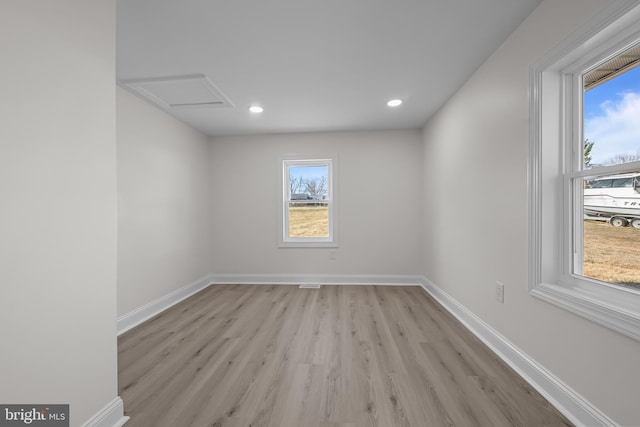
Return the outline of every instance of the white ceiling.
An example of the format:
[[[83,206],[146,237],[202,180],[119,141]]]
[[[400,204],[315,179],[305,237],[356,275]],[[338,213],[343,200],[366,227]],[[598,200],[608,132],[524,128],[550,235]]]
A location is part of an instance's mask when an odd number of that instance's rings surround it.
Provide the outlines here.
[[[168,113],[211,136],[294,132],[414,129],[422,127],[430,116],[450,97],[538,4],[539,0],[176,0],[117,0],[117,77],[119,81],[205,75],[234,107],[166,109]],[[404,102],[400,107],[389,108],[385,102],[392,98],[401,98]],[[263,114],[250,113],[247,108],[254,103],[264,107]]]

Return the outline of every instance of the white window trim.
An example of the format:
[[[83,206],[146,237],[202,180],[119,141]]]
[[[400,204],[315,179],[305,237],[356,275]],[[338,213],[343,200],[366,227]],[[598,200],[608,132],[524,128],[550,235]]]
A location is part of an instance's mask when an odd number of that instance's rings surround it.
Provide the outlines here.
[[[640,20],[640,7],[635,0],[622,0],[611,3],[580,29],[545,55],[530,67],[529,204],[529,291],[535,296],[625,335],[640,341],[640,292],[568,274],[572,259],[570,240],[572,235],[571,205],[572,190],[563,177],[567,154],[565,141],[569,141],[574,131],[573,117],[566,117],[564,102],[572,102],[570,78],[567,70],[573,69],[578,61],[582,64],[600,57],[606,52],[639,36],[637,24]]]
[[[292,154],[280,156],[278,163],[278,205],[277,220],[278,224],[277,231],[278,247],[283,248],[315,248],[338,247],[338,187],[337,183],[338,169],[337,154],[301,155]],[[330,203],[329,214],[329,236],[325,238],[291,238],[286,235],[287,226],[286,219],[286,210],[285,205],[287,202],[285,195],[289,191],[285,165],[289,163],[307,163],[312,164],[315,162],[329,162],[329,170],[328,170]]]

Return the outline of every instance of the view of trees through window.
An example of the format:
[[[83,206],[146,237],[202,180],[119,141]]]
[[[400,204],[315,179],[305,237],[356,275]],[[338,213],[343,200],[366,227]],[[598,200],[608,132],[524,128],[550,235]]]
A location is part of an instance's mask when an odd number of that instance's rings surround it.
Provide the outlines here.
[[[303,237],[324,238],[329,237],[329,173],[327,165],[293,165],[288,167],[289,196],[288,201],[288,236],[295,238]]]
[[[577,188],[583,188],[582,263],[574,268],[578,274],[613,284],[640,289],[640,68],[638,60],[640,45],[636,45],[592,71],[584,75],[583,112],[583,142],[584,170],[594,172],[593,176],[581,177],[576,180]],[[630,62],[612,73],[612,65],[625,61]]]

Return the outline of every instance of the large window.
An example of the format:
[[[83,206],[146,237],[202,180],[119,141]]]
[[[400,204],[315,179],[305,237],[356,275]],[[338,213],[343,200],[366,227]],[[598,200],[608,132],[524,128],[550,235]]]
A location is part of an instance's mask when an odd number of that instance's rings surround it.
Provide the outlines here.
[[[336,206],[335,199],[336,192],[335,179],[336,160],[334,156],[317,156],[307,157],[294,156],[281,159],[281,172],[279,210],[279,245],[285,247],[312,247],[337,246]]]
[[[620,1],[609,6],[584,27],[548,53],[531,67],[530,189],[530,263],[529,286],[532,294],[640,341],[640,66],[640,6],[635,1]]]
[[[640,41],[579,73],[573,73],[574,83],[578,88],[576,102],[582,106],[581,114],[575,115],[578,119],[574,126],[577,130],[573,142],[579,149],[576,161],[569,163],[567,177],[576,194],[576,200],[571,207],[575,212],[573,274],[619,286],[640,290]]]

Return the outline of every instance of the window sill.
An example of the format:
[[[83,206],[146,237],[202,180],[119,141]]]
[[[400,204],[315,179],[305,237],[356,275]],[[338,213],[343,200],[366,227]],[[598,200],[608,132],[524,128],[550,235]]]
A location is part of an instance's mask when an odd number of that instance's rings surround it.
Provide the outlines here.
[[[629,290],[612,289],[605,285],[587,284],[567,285],[557,284],[541,283],[529,291],[532,295],[590,320],[636,340],[640,341],[640,293]]]
[[[303,242],[289,242],[285,241],[285,242],[282,241],[278,243],[278,248],[338,248],[338,243],[330,241],[326,242],[311,242],[307,241]]]

